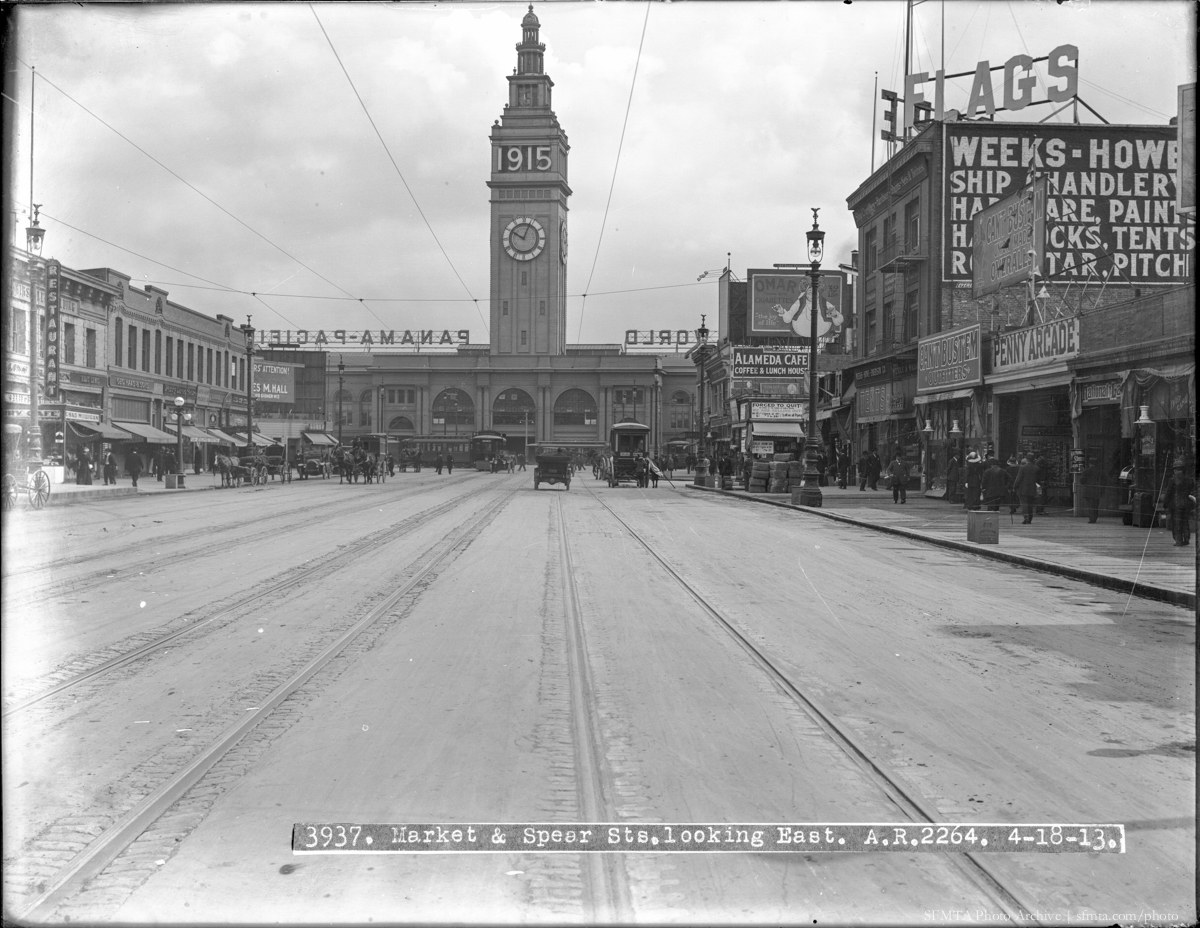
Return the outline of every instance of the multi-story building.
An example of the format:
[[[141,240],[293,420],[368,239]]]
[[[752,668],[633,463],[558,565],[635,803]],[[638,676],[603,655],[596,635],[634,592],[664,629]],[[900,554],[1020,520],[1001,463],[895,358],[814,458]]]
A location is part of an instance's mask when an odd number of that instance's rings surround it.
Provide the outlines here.
[[[853,389],[856,448],[889,456],[899,450],[935,489],[950,456],[976,450],[1001,456],[1029,453],[1042,461],[1051,497],[1068,503],[1086,455],[1102,458],[1116,499],[1119,473],[1135,464],[1135,479],[1151,484],[1168,472],[1166,455],[1195,456],[1194,368],[1194,227],[1175,202],[1177,146],[1175,126],[1052,125],[959,120],[927,123],[847,199],[858,229],[862,276],[854,311],[857,332],[849,374]],[[1044,263],[1033,249],[1016,282],[989,292],[973,278],[973,221],[981,211],[1036,182],[1046,183]],[[1156,455],[1143,455],[1135,415],[1146,404],[1157,431]]]

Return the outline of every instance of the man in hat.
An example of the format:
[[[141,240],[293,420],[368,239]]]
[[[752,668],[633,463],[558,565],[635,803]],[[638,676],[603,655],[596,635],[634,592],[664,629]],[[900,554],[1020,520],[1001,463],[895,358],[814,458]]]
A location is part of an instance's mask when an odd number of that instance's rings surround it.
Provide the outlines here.
[[[977,450],[972,449],[968,454],[966,460],[964,487],[964,505],[967,510],[979,510],[982,486],[983,462]]]
[[[1015,453],[1010,455],[1006,465],[1005,469],[1009,477],[1010,492],[1009,497],[1010,515],[1016,514],[1019,504],[1019,499],[1015,491],[1011,488],[1015,486],[1016,476],[1019,469],[1019,462]]]
[[[1027,455],[1022,459],[1014,485],[1014,489],[1020,499],[1023,517],[1022,524],[1031,524],[1038,491],[1037,468]]]
[[[988,511],[998,512],[1004,501],[1010,496],[1010,477],[1006,470],[1002,467],[997,459],[993,457],[987,461],[987,466],[981,481],[981,492],[984,504]]]
[[[1176,460],[1173,467],[1173,475],[1168,484],[1161,500],[1161,507],[1168,512],[1170,524],[1175,546],[1187,546],[1190,541],[1191,519],[1196,501],[1196,481],[1186,470],[1183,460]]]

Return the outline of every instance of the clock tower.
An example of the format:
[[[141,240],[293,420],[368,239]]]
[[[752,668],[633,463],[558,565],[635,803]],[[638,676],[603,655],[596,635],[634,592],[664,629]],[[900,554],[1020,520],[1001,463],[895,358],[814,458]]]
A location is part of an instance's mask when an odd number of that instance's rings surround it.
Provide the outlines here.
[[[522,21],[522,40],[517,46],[517,66],[509,77],[509,100],[491,132],[490,201],[491,205],[490,348],[491,355],[565,355],[566,338],[567,202],[571,192],[567,184],[568,141],[551,108],[552,81],[544,72],[544,44],[539,41],[539,21],[531,6]]]

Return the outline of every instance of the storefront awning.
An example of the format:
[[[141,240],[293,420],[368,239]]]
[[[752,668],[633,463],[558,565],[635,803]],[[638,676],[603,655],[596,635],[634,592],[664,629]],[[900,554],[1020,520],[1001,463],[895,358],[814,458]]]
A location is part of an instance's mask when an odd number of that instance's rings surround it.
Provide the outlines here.
[[[823,421],[829,419],[835,414],[841,414],[852,407],[850,404],[843,405],[819,409],[816,417],[818,421]]]
[[[970,398],[973,393],[973,388],[966,388],[957,390],[926,394],[919,394],[915,396],[913,402],[918,406],[936,402],[952,401],[966,399]]]
[[[304,431],[301,436],[311,444],[318,445],[336,446],[339,444],[336,438],[322,432]]]
[[[219,443],[236,446],[244,443],[224,432],[215,428],[209,428],[207,431],[209,435]]]
[[[1046,389],[1066,387],[1070,384],[1073,374],[1070,370],[1059,369],[1048,372],[1031,371],[1023,375],[1007,375],[1001,380],[987,379],[986,385],[991,387],[993,395],[1014,394]]]
[[[69,420],[68,423],[78,436],[86,440],[95,440],[99,438],[109,441],[120,440],[126,440],[129,436],[124,432],[103,423],[84,422]]]
[[[856,420],[859,425],[889,421],[897,421],[902,419],[915,418],[915,412],[909,412],[885,414],[876,415],[860,416]]]
[[[252,436],[254,446],[259,447],[275,447],[277,443],[256,433]],[[234,436],[236,445],[246,445],[247,443],[244,433],[238,433]]]
[[[784,438],[804,438],[804,433],[800,424],[794,422],[752,421],[752,431],[755,438],[761,437]]]
[[[163,431],[144,423],[131,423],[114,421],[112,425],[130,434],[123,435],[121,439],[128,440],[130,436],[134,436],[152,444],[163,444],[172,445],[176,443],[176,436]]]
[[[183,429],[183,435],[195,442],[209,444],[218,443],[219,440],[209,434],[205,431],[193,425],[184,424]]]

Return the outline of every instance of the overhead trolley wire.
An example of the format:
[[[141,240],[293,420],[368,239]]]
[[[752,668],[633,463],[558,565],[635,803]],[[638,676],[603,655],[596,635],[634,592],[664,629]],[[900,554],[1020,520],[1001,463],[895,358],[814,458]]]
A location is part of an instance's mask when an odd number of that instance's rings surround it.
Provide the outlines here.
[[[119,137],[197,194],[259,238],[302,267],[348,296],[354,296],[346,290],[326,277],[248,224],[144,149],[131,139],[76,99],[43,74],[37,75],[44,81]],[[19,63],[32,70],[32,66],[18,58]],[[383,324],[383,320],[378,317],[370,307],[365,307]]]
[[[453,272],[476,307],[487,330],[488,323],[478,306],[478,302],[461,276],[430,223],[404,176],[358,91],[356,86],[315,9],[310,2],[308,5],[331,50],[387,156],[434,240]]]
[[[582,327],[587,297],[597,264],[618,170],[627,125],[645,38],[651,5],[648,1],[631,83],[631,87],[622,128],[610,187],[594,256],[593,263],[583,295],[579,327],[577,331],[577,340],[581,338]]]

